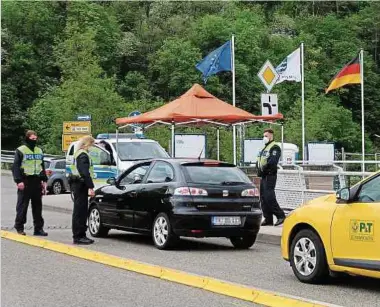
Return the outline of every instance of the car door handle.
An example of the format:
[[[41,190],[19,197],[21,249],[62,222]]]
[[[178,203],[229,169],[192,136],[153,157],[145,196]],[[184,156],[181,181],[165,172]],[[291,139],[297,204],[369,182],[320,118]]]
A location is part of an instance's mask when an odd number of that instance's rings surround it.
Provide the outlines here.
[[[137,192],[135,191],[131,191],[130,194],[132,197],[136,197],[137,196]]]

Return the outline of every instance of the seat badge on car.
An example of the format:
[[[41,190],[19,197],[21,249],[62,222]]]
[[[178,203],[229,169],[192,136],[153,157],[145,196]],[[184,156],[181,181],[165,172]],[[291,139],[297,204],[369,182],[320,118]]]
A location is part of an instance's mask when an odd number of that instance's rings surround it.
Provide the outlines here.
[[[228,190],[223,190],[223,197],[227,197],[229,194]]]

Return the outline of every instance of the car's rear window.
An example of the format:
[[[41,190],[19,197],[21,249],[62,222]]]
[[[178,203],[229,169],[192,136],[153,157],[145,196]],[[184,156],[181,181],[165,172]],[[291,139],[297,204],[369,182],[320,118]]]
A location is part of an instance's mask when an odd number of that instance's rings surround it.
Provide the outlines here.
[[[184,165],[185,172],[186,178],[188,182],[196,183],[215,184],[240,184],[251,183],[248,177],[239,169],[235,167],[206,166],[202,165],[196,166],[188,166]]]

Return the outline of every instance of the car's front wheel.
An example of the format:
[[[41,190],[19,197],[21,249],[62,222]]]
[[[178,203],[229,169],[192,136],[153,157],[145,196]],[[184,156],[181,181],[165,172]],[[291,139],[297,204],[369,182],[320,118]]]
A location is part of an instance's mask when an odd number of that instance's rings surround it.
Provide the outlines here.
[[[88,220],[88,225],[90,234],[94,237],[102,237],[107,236],[108,233],[110,229],[107,227],[103,225],[101,217],[100,212],[97,205],[93,205],[90,209],[89,211]]]
[[[55,180],[52,184],[51,188],[51,192],[56,195],[58,195],[62,193],[64,189],[63,188],[63,184],[61,180]]]
[[[159,213],[154,220],[152,229],[152,233],[153,241],[155,245],[158,249],[166,249],[174,246],[178,239],[178,237],[174,234],[172,230],[170,221],[168,216],[164,213]]]
[[[246,235],[244,236],[238,236],[230,237],[230,240],[234,247],[238,249],[248,249],[253,246],[256,240],[257,236],[258,235]]]
[[[305,229],[298,232],[292,241],[290,253],[290,262],[294,273],[301,282],[308,283],[321,283],[328,277],[329,273],[324,246],[318,235],[313,231],[309,229]]]

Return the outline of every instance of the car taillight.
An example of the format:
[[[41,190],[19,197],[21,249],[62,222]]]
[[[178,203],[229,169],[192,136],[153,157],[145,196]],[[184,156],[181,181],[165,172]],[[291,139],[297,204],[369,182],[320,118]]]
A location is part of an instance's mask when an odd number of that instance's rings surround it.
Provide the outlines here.
[[[46,174],[48,177],[52,175],[52,170],[46,170]]]
[[[175,195],[179,195],[184,196],[188,195],[195,196],[208,196],[208,194],[206,190],[198,188],[188,187],[182,187],[175,189],[174,194]]]
[[[259,190],[257,188],[253,188],[251,189],[247,189],[243,191],[242,190],[241,196],[244,197],[258,197],[259,195]]]

